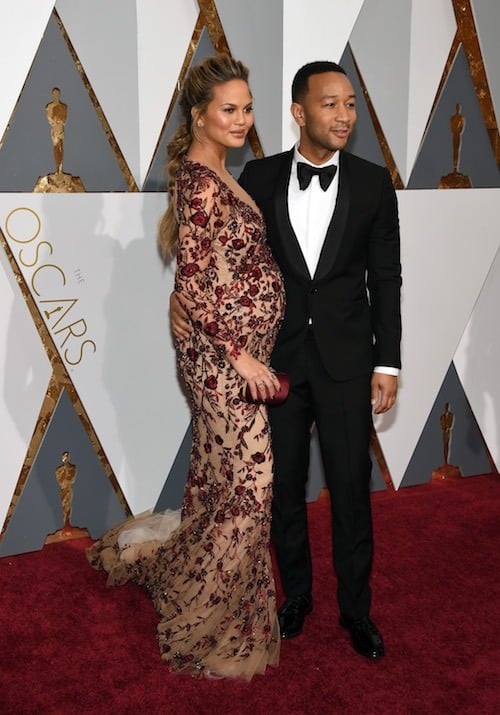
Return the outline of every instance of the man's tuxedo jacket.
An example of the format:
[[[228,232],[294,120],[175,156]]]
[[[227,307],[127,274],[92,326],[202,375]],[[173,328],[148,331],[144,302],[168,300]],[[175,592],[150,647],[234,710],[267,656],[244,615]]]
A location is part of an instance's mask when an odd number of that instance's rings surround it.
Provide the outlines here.
[[[284,277],[286,292],[286,311],[271,360],[273,368],[293,373],[294,359],[307,335],[310,323],[325,367],[333,379],[345,380],[371,372],[376,365],[400,367],[400,339],[401,335],[400,296],[401,276],[397,198],[387,169],[343,151],[340,155],[340,172],[337,202],[325,238],[315,274],[311,277],[290,221],[287,202],[288,185],[294,150],[262,159],[250,161],[243,170],[239,182],[261,209],[266,222],[268,242]]]

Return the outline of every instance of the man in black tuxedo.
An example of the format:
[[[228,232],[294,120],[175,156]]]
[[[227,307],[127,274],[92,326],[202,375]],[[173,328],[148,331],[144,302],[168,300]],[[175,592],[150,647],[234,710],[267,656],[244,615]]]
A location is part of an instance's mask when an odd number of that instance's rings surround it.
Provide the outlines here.
[[[311,429],[314,423],[318,433],[326,481],[331,497],[334,565],[338,581],[337,595],[341,625],[349,630],[355,650],[370,659],[384,656],[383,638],[369,616],[371,595],[369,583],[373,546],[369,482],[371,474],[369,447],[373,410],[378,414],[389,410],[395,402],[400,361],[400,294],[401,278],[397,199],[388,170],[343,151],[356,121],[355,92],[343,69],[333,62],[313,62],[299,69],[292,83],[292,114],[300,129],[300,140],[293,150],[247,163],[238,181],[262,210],[267,226],[268,241],[285,280],[286,311],[272,357],[272,368],[289,373],[292,383],[287,401],[269,409],[275,463],[272,532],[286,601],[278,611],[282,638],[292,638],[301,634],[305,618],[312,610],[312,571],[307,522],[306,497]],[[170,302],[173,331],[180,338],[188,331],[176,298]]]
[[[401,276],[397,201],[388,170],[343,151],[356,121],[355,92],[342,67],[330,62],[313,62],[299,69],[292,84],[292,114],[300,129],[300,141],[293,150],[246,164],[239,181],[264,213],[270,247],[286,281],[286,312],[272,357],[272,368],[289,373],[292,387],[286,403],[269,409],[275,464],[272,534],[286,600],[279,612],[282,638],[299,636],[306,616],[312,609],[312,573],[307,524],[306,496],[311,426],[316,424],[327,486],[331,495],[334,563],[338,581],[337,594],[341,625],[350,631],[355,649],[369,659],[384,655],[383,639],[369,616],[371,593],[369,584],[373,547],[369,483],[371,474],[369,447],[373,411],[386,412],[395,403],[400,362],[400,296]]]

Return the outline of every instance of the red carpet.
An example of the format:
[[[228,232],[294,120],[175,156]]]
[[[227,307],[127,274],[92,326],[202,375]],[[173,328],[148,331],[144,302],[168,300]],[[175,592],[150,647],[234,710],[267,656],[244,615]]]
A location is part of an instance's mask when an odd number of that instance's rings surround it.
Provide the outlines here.
[[[309,507],[315,572],[315,608],[301,637],[283,644],[280,667],[254,679],[250,684],[228,681],[201,681],[169,674],[159,657],[155,639],[156,617],[146,593],[134,584],[107,590],[104,574],[93,571],[84,560],[84,548],[90,541],[76,541],[47,546],[40,552],[0,559],[1,619],[0,713],[22,715],[30,713],[56,714],[238,715],[285,714],[290,715],[462,714],[492,715],[500,711],[500,581],[499,577],[500,477],[483,476],[402,489],[398,492],[378,492],[373,495],[376,546],[373,583],[373,617],[385,637],[387,656],[379,662],[369,662],[353,652],[345,632],[338,627],[334,577],[331,573],[328,500],[324,497]]]

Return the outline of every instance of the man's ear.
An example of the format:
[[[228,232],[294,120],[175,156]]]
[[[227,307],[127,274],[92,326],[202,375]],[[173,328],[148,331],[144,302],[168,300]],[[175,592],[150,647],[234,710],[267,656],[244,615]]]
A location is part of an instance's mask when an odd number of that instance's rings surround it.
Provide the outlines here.
[[[291,106],[290,110],[293,117],[298,126],[305,126],[304,111],[302,106],[300,103],[294,102]]]

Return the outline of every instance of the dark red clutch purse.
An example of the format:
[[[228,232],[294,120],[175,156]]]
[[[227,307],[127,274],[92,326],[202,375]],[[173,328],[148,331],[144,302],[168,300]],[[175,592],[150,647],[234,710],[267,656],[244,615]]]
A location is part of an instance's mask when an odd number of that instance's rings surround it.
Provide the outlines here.
[[[244,388],[242,397],[246,402],[255,403],[264,403],[270,405],[278,405],[283,403],[286,399],[288,395],[290,386],[290,378],[285,372],[275,372],[275,376],[278,378],[280,385],[279,389],[273,397],[267,397],[254,400],[251,394],[248,384]]]

